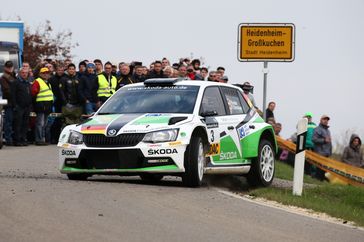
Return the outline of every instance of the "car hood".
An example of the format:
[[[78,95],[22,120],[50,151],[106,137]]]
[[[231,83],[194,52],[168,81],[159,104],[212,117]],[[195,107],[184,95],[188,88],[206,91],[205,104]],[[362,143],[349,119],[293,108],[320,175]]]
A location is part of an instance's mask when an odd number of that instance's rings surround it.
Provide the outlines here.
[[[192,120],[193,116],[192,114],[154,114],[148,113],[146,114],[120,114],[100,115],[96,115],[92,117],[88,120],[79,126],[81,134],[103,134],[107,136],[113,136],[124,133],[145,133],[156,130],[172,128],[181,124],[188,122]]]

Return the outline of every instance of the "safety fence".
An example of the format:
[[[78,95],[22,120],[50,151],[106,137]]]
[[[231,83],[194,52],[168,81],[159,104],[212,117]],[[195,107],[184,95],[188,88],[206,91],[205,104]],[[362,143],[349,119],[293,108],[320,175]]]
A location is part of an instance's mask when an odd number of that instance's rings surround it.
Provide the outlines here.
[[[315,166],[323,170],[328,173],[326,177],[330,180],[330,182],[336,183],[347,184],[364,187],[364,169],[357,167],[332,159],[325,157],[311,151],[306,150],[306,161]],[[296,151],[296,146],[295,144],[280,137],[276,136],[277,141],[278,145],[281,149],[285,149],[293,153],[297,152]]]

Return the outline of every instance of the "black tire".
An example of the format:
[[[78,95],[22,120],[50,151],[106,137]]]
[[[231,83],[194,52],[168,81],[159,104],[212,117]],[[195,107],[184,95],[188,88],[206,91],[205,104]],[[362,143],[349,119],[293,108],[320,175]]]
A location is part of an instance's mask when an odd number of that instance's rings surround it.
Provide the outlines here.
[[[270,141],[263,139],[259,142],[258,157],[252,161],[252,165],[250,170],[247,175],[247,179],[248,183],[252,186],[265,186],[263,187],[269,186],[272,182],[274,177],[275,167],[275,152],[272,145]]]
[[[152,183],[158,182],[163,179],[164,176],[162,174],[158,174],[144,173],[146,174],[141,174],[140,177],[143,181],[150,182],[154,182]]]
[[[185,153],[185,157],[184,162],[185,172],[182,176],[182,181],[185,186],[192,187],[198,187],[202,184],[203,176],[203,172],[206,161],[205,155],[206,151],[205,146],[201,137],[196,136],[192,136],[190,144],[187,149]]]
[[[81,174],[67,174],[68,179],[71,180],[79,180],[81,181],[88,180],[86,179],[90,176],[87,174],[79,173]]]

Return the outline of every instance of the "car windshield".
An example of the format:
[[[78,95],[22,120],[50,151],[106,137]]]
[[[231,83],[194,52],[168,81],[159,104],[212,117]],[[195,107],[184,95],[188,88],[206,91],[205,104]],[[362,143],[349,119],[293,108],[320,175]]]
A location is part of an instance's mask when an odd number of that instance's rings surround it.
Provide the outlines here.
[[[116,114],[129,113],[193,113],[195,103],[199,88],[198,86],[180,85],[176,86],[153,87],[149,86],[126,86],[111,97],[109,101],[104,105],[98,113],[99,115],[106,114],[111,114],[118,113]]]

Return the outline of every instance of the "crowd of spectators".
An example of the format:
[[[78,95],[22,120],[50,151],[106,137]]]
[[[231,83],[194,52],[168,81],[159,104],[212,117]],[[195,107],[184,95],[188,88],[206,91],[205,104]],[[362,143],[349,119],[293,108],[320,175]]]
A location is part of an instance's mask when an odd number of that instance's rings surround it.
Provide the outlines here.
[[[174,78],[178,77],[196,80],[228,83],[224,67],[219,67],[214,71],[202,66],[199,59],[191,60],[187,58],[182,58],[177,62],[172,64],[166,57],[154,62],[147,66],[137,60],[130,63],[122,62],[117,64],[109,62],[103,63],[99,58],[92,61],[84,60],[78,63],[78,68],[69,58],[62,62],[46,59],[33,69],[26,61],[15,74],[13,63],[9,61],[5,63],[3,75],[0,80],[2,96],[9,101],[4,108],[5,116],[4,131],[5,145],[26,146],[32,141],[37,145],[46,145],[50,143],[56,143],[62,128],[66,125],[80,122],[82,116],[90,115],[94,112],[117,90],[125,85],[141,82],[150,78]],[[319,126],[312,122],[313,115],[309,112],[304,115],[308,120],[308,128],[306,140],[306,148],[326,157],[330,157],[332,153],[332,141],[328,123],[331,117],[325,115],[321,116]],[[364,167],[363,155],[359,136],[353,135],[342,156],[342,161],[349,164],[360,167]],[[265,111],[265,121],[273,126],[276,134],[279,135],[283,124],[276,122],[274,114],[276,103],[271,101]],[[248,81],[239,86],[249,96],[251,103],[262,116],[264,114],[258,109],[253,96],[253,86]],[[305,167],[306,173],[319,179],[324,180],[324,171],[307,163]],[[287,152],[283,151],[278,154],[279,159],[288,161],[293,159]],[[60,114],[59,117],[49,116],[50,113]],[[295,133],[289,140],[296,142]],[[31,112],[35,113],[35,118],[31,118]]]
[[[24,62],[19,70],[15,71],[12,61],[7,61],[4,66],[4,73],[0,80],[2,94],[3,98],[8,100],[8,104],[4,108],[5,115],[4,130],[5,146],[27,146],[31,141],[38,145],[46,145],[50,143],[56,143],[62,128],[66,125],[80,122],[82,116],[90,115],[94,112],[117,90],[125,85],[140,82],[150,78],[174,78],[179,77],[194,80],[221,82],[228,82],[224,67],[219,67],[214,71],[202,66],[199,59],[182,58],[177,62],[172,64],[168,58],[163,58],[145,66],[139,61],[114,63],[108,62],[103,63],[100,59],[80,61],[77,66],[69,59],[58,61],[46,59],[35,67],[31,67],[28,62]],[[62,117],[49,116],[51,113],[58,114]],[[34,118],[30,118],[34,112]]]

